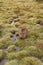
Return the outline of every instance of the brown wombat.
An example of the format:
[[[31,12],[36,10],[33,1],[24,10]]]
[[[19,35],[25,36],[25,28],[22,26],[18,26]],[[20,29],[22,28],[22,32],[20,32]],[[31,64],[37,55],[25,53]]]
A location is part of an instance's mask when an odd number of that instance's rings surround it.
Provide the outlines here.
[[[19,33],[19,37],[23,39],[27,37],[27,32],[28,32],[27,28],[23,28],[25,27],[21,28],[20,32]]]

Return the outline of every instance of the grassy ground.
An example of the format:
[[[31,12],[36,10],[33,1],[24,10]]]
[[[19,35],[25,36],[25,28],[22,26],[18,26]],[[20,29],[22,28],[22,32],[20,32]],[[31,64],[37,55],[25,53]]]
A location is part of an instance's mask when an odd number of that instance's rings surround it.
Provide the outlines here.
[[[0,60],[6,59],[8,61],[4,63],[6,64],[4,65],[43,65],[43,1],[41,0],[42,1],[38,0],[26,0],[20,1],[22,0],[15,0],[17,1],[13,0],[0,0]],[[17,37],[16,35],[16,37],[14,35],[20,34],[19,33],[21,29],[21,27],[25,27],[28,31],[27,36],[25,39],[20,39],[20,36]],[[12,33],[12,31],[15,31],[15,34],[13,34]],[[12,36],[12,35],[15,37],[12,38],[11,39]],[[13,23],[10,22],[13,21]]]

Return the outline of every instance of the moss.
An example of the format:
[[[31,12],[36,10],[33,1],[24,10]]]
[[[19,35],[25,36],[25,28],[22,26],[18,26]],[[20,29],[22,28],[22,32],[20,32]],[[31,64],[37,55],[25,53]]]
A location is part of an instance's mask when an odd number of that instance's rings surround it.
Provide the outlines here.
[[[43,65],[43,63],[38,59],[34,57],[26,57],[21,60],[19,65]]]

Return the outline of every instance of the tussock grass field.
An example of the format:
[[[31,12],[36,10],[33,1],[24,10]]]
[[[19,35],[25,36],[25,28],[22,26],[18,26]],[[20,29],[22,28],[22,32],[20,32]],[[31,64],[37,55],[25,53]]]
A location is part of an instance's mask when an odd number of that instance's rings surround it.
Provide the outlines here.
[[[43,0],[0,0],[0,65],[43,65]]]

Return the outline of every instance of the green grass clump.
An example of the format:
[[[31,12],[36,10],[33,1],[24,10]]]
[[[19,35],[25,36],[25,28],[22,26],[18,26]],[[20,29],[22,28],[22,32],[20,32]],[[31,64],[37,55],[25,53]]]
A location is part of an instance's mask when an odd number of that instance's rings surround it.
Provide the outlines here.
[[[21,60],[19,65],[43,65],[43,63],[38,59],[34,57],[26,57]]]
[[[15,59],[16,58],[16,54],[13,52],[9,53],[8,52],[6,58],[9,60]]]
[[[0,49],[3,49],[7,47],[6,44],[2,43],[0,43]]]
[[[12,60],[5,63],[5,65],[18,65],[18,60],[14,59],[16,60]]]
[[[27,53],[24,49],[23,51],[17,52],[18,53],[12,52],[7,54],[6,58],[9,60],[15,59],[18,58],[16,59],[20,59],[28,54]]]
[[[15,45],[12,45],[8,46],[7,50],[9,51],[7,52],[11,52],[15,51]]]
[[[42,58],[43,56],[43,52],[38,48],[34,46],[30,46],[30,47],[26,49],[28,53],[30,56],[34,56],[38,58]]]
[[[5,59],[6,53],[5,51],[4,53],[4,51],[0,49],[0,59],[1,61],[4,57]]]
[[[11,45],[13,45],[13,42],[9,40],[2,40],[2,43],[0,43],[0,49],[2,49],[6,48]]]
[[[30,48],[25,48],[25,49],[15,53],[16,52],[11,52],[7,54],[7,59],[11,60],[16,58],[19,59],[24,58],[22,57],[33,56],[41,59],[43,56],[43,52],[39,49],[33,46],[28,47]]]

